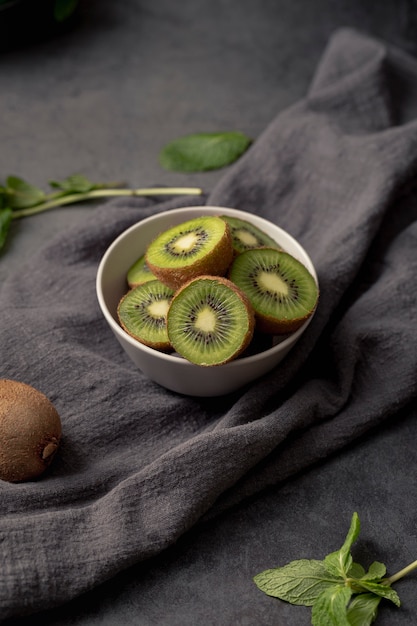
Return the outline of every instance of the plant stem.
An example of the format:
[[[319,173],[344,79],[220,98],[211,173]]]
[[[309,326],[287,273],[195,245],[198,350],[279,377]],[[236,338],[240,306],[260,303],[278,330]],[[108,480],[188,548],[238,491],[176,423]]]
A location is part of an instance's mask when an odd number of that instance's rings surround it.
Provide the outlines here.
[[[386,579],[386,583],[390,585],[403,577],[408,574],[412,571],[417,568],[417,560],[416,560],[395,574]]]
[[[200,195],[204,192],[199,188],[183,187],[169,187],[163,188],[157,187],[153,188],[125,189],[99,189],[93,190],[83,193],[77,193],[66,195],[62,195],[56,198],[40,203],[35,206],[13,211],[12,218],[17,219],[33,215],[64,205],[89,200],[106,197],[125,196],[141,196],[141,197],[165,195]]]

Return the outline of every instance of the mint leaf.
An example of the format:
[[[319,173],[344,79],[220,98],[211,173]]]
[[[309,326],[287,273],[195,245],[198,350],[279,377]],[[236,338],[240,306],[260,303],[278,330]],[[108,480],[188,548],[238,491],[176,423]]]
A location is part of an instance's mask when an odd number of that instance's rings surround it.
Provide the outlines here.
[[[360,564],[356,563],[352,563],[352,564],[348,571],[348,577],[350,578],[354,578],[359,579],[366,576],[365,570]]]
[[[0,211],[0,251],[5,244],[9,230],[10,225],[12,217],[12,213],[11,209],[7,208],[2,208]]]
[[[74,193],[85,193],[93,189],[97,188],[97,185],[92,182],[84,176],[79,174],[74,174],[61,181],[50,181],[51,187],[59,189],[67,194]]]
[[[353,598],[348,607],[347,616],[350,626],[370,626],[375,620],[377,616],[378,606],[382,598],[371,593],[365,593],[356,596]]]
[[[392,601],[398,608],[401,604],[399,597],[395,590],[386,584],[367,581],[362,579],[355,582],[363,589],[371,592],[379,596]]]
[[[329,554],[325,557],[324,562],[325,566],[329,573],[335,576],[340,576],[344,578],[348,576],[348,573],[353,564],[353,560],[350,551],[352,545],[359,535],[360,529],[360,522],[357,513],[354,513],[351,520],[351,525],[343,545],[339,550]]]
[[[13,209],[21,209],[35,205],[41,202],[45,199],[45,195],[42,190],[28,183],[22,179],[14,176],[8,176],[6,183],[6,193],[9,207]]]
[[[382,563],[375,561],[370,565],[368,572],[359,578],[366,580],[376,580],[380,581],[384,577],[386,573],[386,566]]]
[[[255,576],[254,581],[260,590],[269,595],[296,605],[311,606],[320,595],[329,587],[342,582],[340,578],[330,577],[322,561],[301,559],[301,560],[293,561],[282,567],[273,569],[266,570]]]
[[[182,172],[194,172],[218,169],[230,164],[237,160],[248,148],[253,141],[244,134],[237,131],[206,133],[191,134],[170,142],[161,151],[159,157],[160,163],[164,169]]]
[[[351,589],[343,585],[336,585],[330,587],[321,594],[313,604],[312,613],[312,622],[313,626],[350,626],[347,616],[347,606],[351,597],[352,593]]]

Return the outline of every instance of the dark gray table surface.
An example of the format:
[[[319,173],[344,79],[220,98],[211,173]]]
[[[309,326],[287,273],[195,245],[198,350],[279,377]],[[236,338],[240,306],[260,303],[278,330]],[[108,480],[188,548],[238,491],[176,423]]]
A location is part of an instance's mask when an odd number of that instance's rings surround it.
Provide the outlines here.
[[[193,132],[237,129],[256,138],[279,112],[304,96],[331,32],[342,26],[354,27],[416,53],[417,4],[408,1],[374,3],[357,0],[185,0],[176,3],[165,0],[131,0],[127,2],[84,0],[72,28],[27,44],[18,43],[0,51],[0,179],[14,173],[46,189],[48,182],[79,171],[95,180],[124,180],[131,186],[190,185],[210,190],[224,171],[187,175],[163,171],[158,163],[159,149],[171,139]],[[125,625],[208,626],[309,625],[310,609],[279,604],[256,589],[251,580],[255,573],[300,557],[320,558],[342,544],[353,510],[364,512],[359,553],[366,560],[383,559],[393,572],[415,559],[416,529],[406,538],[384,522],[384,510],[389,506],[401,513],[415,484],[407,478],[416,459],[415,445],[417,430],[415,415],[398,416],[398,422],[372,433],[360,443],[289,482],[260,495],[213,520],[200,524],[157,558],[138,565],[68,605],[36,616],[13,620],[13,624],[102,626]],[[61,209],[15,223],[9,244],[0,259],[0,281],[54,235],[81,220],[89,209],[85,206]],[[417,624],[414,576],[407,578],[396,589],[407,598],[400,609],[384,605],[377,622],[382,626]],[[342,507],[346,514],[346,528],[331,527],[332,507]],[[363,475],[360,492],[350,479],[360,471]]]

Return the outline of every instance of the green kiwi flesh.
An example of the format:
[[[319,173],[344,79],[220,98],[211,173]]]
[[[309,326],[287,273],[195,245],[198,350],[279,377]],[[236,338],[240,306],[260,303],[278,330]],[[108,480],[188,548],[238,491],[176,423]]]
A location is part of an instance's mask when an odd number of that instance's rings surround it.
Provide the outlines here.
[[[177,289],[190,280],[200,275],[225,275],[233,257],[233,250],[230,229],[226,222],[218,216],[202,216],[187,221],[168,229],[156,237],[150,244],[146,252],[146,262],[151,272],[162,282],[173,289]]]
[[[231,230],[232,239],[232,243],[235,255],[249,249],[264,247],[271,247],[280,249],[278,243],[265,232],[248,221],[238,218],[225,215],[220,216],[228,223]]]
[[[246,251],[237,256],[232,265],[228,276],[248,297],[255,311],[256,326],[259,331],[274,334],[280,334],[294,332],[312,315],[317,305],[319,294],[315,279],[303,264],[287,252],[269,248],[260,248]]]
[[[120,301],[117,310],[119,322],[125,331],[140,342],[152,348],[165,351],[170,349],[170,342],[168,337],[166,321],[168,309],[174,293],[171,289],[156,279],[137,286],[127,292]]]
[[[172,300],[167,317],[168,336],[174,350],[192,363],[203,366],[212,366],[224,364],[234,359],[246,349],[252,339],[255,323],[253,310],[246,296],[235,285],[225,278],[216,276],[200,276],[186,284],[177,292]]]
[[[142,255],[129,269],[126,276],[127,282],[130,287],[134,287],[149,281],[157,279],[156,278],[149,269],[146,263],[145,255]]]

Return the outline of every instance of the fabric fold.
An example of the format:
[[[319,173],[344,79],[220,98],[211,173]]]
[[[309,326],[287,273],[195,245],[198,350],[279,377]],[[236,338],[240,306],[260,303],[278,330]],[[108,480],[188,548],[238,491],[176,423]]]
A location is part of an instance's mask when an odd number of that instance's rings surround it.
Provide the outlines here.
[[[368,42],[358,33],[349,29],[341,29],[331,39],[314,76],[308,95],[310,109],[318,112],[331,113],[333,122],[347,134],[377,132],[392,125],[393,119],[391,96],[386,80],[388,51],[384,45],[374,40]]]
[[[401,54],[392,65],[390,47],[345,28],[332,37],[305,98],[277,116],[249,150],[226,174],[206,198],[177,198],[163,203],[144,200],[114,201],[94,209],[89,219],[45,246],[31,262],[30,271],[9,279],[0,289],[0,376],[29,382],[52,399],[62,418],[64,436],[61,451],[47,476],[37,482],[14,485],[0,482],[0,615],[5,618],[55,606],[77,596],[129,566],[161,552],[200,520],[212,516],[270,485],[277,484],[340,451],[382,423],[392,420],[414,400],[417,357],[413,342],[417,312],[417,294],[409,287],[417,271],[416,190],[417,121],[410,119],[402,123],[393,115],[392,104],[396,97],[394,76],[401,64]],[[321,293],[318,310],[307,332],[281,365],[255,383],[230,396],[206,399],[180,396],[159,387],[133,368],[101,317],[95,294],[95,276],[100,258],[113,239],[128,226],[153,213],[181,206],[205,203],[232,207],[260,214],[290,232],[306,248],[318,272]],[[417,62],[405,55],[411,94],[416,94]]]

